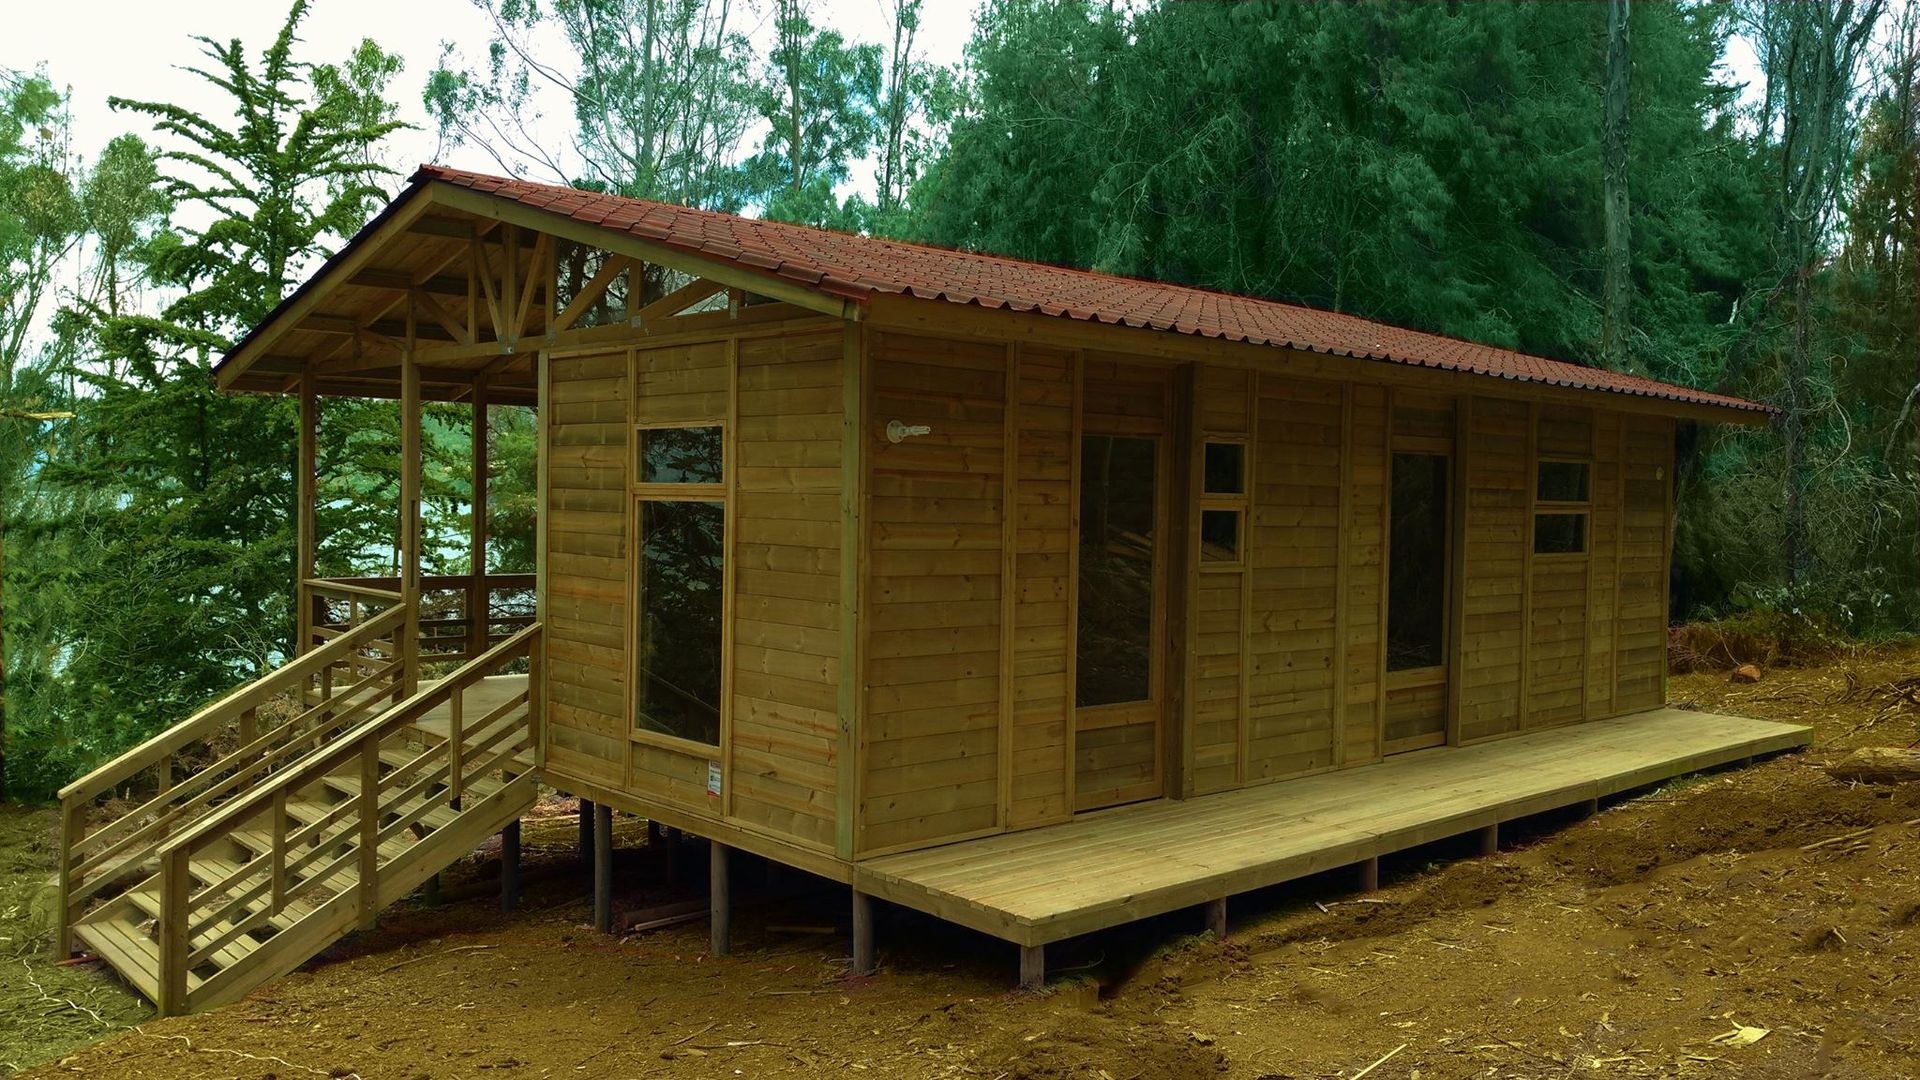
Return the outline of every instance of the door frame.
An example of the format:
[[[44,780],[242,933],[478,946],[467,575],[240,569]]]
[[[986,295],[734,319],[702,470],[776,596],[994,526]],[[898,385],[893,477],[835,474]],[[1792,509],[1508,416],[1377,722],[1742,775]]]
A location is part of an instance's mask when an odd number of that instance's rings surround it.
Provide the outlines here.
[[[1070,713],[1069,731],[1070,813],[1075,815],[1168,796],[1169,765],[1170,655],[1174,639],[1169,631],[1171,595],[1170,525],[1173,511],[1170,486],[1178,425],[1171,422],[1172,378],[1168,379],[1165,396],[1169,409],[1169,422],[1158,432],[1126,430],[1124,426],[1087,420],[1080,395],[1076,394],[1076,422],[1072,448],[1072,498],[1070,539],[1073,579],[1068,616],[1073,680],[1065,689]],[[1149,695],[1145,700],[1084,707],[1077,703],[1080,592],[1081,494],[1084,476],[1083,446],[1088,437],[1132,438],[1150,441],[1155,447],[1154,490],[1153,595],[1148,679]],[[1093,805],[1081,805],[1079,750],[1081,732],[1152,723],[1153,780],[1123,790],[1119,797]]]
[[[1463,553],[1463,524],[1465,516],[1463,434],[1464,399],[1392,394],[1387,401],[1387,471],[1383,504],[1382,582],[1382,655],[1379,745],[1383,757],[1457,743],[1458,614],[1461,609],[1460,559]],[[1444,578],[1439,664],[1396,670],[1388,669],[1392,573],[1393,458],[1403,454],[1442,457],[1448,464],[1443,490],[1446,513],[1441,560]],[[1387,737],[1386,698],[1395,691],[1441,687],[1440,729],[1390,742]],[[1453,412],[1451,430],[1446,436],[1401,434],[1396,425],[1396,407],[1410,401],[1445,406]]]

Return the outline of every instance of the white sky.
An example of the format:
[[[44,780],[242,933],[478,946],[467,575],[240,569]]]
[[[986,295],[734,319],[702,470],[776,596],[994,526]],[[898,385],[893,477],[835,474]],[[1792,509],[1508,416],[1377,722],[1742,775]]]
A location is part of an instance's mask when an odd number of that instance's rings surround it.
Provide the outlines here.
[[[55,85],[70,88],[76,151],[90,162],[113,136],[128,130],[153,138],[145,117],[109,110],[109,96],[174,102],[210,115],[226,106],[220,91],[180,68],[204,63],[193,35],[243,40],[251,57],[270,42],[285,18],[290,0],[0,0],[0,66],[29,71],[42,64]],[[442,41],[451,41],[473,65],[483,64],[492,30],[487,16],[469,0],[315,0],[302,26],[298,58],[315,62],[340,62],[366,36],[403,58],[405,66],[392,87],[403,119],[420,127],[392,137],[388,160],[404,173],[434,157],[437,140],[421,104],[421,87],[439,60]],[[956,64],[971,33],[975,0],[927,0],[916,45],[922,58],[940,64]],[[816,0],[814,19],[853,40],[891,44],[888,0]],[[738,25],[770,33],[771,0],[735,0]],[[556,143],[565,145],[572,128],[564,102],[550,101],[542,110]],[[498,167],[483,151],[463,146],[441,163],[497,173]],[[857,186],[870,191],[871,178],[859,176]]]

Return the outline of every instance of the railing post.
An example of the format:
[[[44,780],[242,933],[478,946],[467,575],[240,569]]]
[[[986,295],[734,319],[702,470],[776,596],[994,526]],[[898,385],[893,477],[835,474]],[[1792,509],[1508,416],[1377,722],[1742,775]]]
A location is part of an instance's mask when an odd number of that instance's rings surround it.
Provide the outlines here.
[[[460,810],[463,793],[464,747],[464,686],[454,685],[450,692],[448,703],[449,807]]]
[[[187,965],[190,948],[190,900],[191,882],[188,851],[183,846],[166,854],[161,869],[161,891],[158,927],[159,962],[157,1008],[161,1016],[180,1015],[187,1011]]]
[[[545,671],[544,627],[540,627],[528,643],[528,710],[530,737],[536,769],[544,769],[546,763],[544,675]]]
[[[72,955],[72,929],[75,918],[71,896],[72,884],[73,849],[76,843],[83,838],[80,834],[82,812],[86,802],[63,800],[60,807],[60,834],[58,846],[56,923],[53,936],[53,956],[56,961],[66,960]]]
[[[360,760],[360,789],[358,797],[359,833],[359,875],[357,905],[360,928],[369,930],[376,925],[379,908],[378,896],[379,824],[379,738],[371,735],[363,742]]]
[[[250,745],[258,736],[257,723],[257,707],[250,707],[242,711],[239,719],[238,728],[239,740],[242,746]]]
[[[271,910],[277,913],[285,907],[286,874],[287,796],[283,787],[275,791],[270,813],[271,817]]]

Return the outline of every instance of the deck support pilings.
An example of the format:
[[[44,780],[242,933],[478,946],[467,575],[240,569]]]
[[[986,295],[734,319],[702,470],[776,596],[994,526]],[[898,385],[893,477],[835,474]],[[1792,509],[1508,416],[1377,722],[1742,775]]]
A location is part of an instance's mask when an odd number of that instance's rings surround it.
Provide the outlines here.
[[[1482,828],[1478,833],[1481,856],[1498,855],[1500,848],[1500,826],[1496,823]]]
[[[1218,940],[1225,941],[1227,937],[1227,900],[1223,897],[1208,902],[1205,906],[1205,929]]]
[[[715,956],[726,956],[730,954],[730,926],[731,904],[729,873],[729,847],[717,841],[710,841],[710,953]]]
[[[516,818],[502,829],[500,910],[504,913],[512,913],[517,907],[520,899],[521,881],[521,820]]]
[[[603,804],[595,804],[592,809],[593,887],[593,912],[595,928],[604,933],[612,933],[612,835],[611,808]]]
[[[1600,800],[1596,797],[1588,800],[1582,805],[1581,814],[1583,818],[1589,818],[1597,815],[1600,810]]]
[[[1045,980],[1045,945],[1040,945],[1020,946],[1019,961],[1019,989],[1026,991],[1038,991],[1044,988]]]
[[[1378,892],[1380,880],[1380,864],[1378,856],[1366,859],[1357,864],[1359,873],[1359,889],[1364,893]]]
[[[877,968],[874,938],[872,897],[855,889],[852,893],[852,953],[850,974],[862,976],[872,974]]]
[[[590,800],[582,798],[578,800],[578,827],[579,831],[578,852],[579,861],[583,864],[589,864],[593,858],[594,842],[594,820],[595,804]]]

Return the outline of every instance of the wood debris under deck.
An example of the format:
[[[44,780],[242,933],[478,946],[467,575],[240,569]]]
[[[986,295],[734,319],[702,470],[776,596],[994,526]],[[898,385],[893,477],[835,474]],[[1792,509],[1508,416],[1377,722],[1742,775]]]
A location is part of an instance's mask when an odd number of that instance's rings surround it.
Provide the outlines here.
[[[1462,747],[1432,749],[1391,758],[1378,764],[1181,801],[1154,801],[1083,816],[1062,824],[864,861],[855,865],[856,887],[865,892],[1025,946],[1039,945],[1275,884],[1544,811],[1567,807],[1723,764],[1807,744],[1809,727],[1666,708]]]

